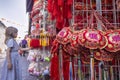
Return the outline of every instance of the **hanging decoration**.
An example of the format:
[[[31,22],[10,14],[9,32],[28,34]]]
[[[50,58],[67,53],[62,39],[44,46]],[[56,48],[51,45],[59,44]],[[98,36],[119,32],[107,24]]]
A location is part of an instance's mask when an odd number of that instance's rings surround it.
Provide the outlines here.
[[[107,31],[106,35],[108,40],[108,44],[105,49],[111,52],[116,52],[120,50],[120,30],[109,30],[111,31]]]
[[[51,20],[56,20],[56,27],[59,31],[60,30],[64,27],[68,27],[69,26],[68,24],[68,19],[69,21],[72,17],[72,13],[71,9],[73,2],[72,0],[68,0],[64,1],[60,0],[48,0],[48,8],[47,8],[51,15]],[[68,25],[68,26],[64,26],[67,25]]]
[[[120,10],[120,0],[117,0],[116,3],[117,5],[117,9]]]
[[[100,48],[101,49],[105,48],[105,47],[107,44],[107,40],[101,31],[93,29],[86,29],[82,30],[83,33],[82,34],[80,33],[79,39],[79,43],[82,44],[84,44],[84,46],[90,49],[95,49]],[[82,39],[81,37],[82,35]]]
[[[62,29],[58,34],[57,36],[56,34],[56,38],[58,42],[62,44],[66,44],[69,43],[72,36],[72,33],[69,27],[66,27]]]

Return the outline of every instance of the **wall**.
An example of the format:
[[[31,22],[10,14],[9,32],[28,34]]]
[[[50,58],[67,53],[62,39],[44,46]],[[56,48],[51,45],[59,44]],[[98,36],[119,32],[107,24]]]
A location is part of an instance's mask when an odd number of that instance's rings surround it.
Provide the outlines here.
[[[5,30],[6,26],[0,21],[0,51],[3,52],[5,51],[5,46],[4,42],[5,36]]]

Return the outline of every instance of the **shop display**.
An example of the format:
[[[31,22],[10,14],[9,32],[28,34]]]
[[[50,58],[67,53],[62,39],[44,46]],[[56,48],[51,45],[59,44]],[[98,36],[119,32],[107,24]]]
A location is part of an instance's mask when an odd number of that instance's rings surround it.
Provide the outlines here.
[[[117,74],[116,73],[112,74],[112,71],[109,67],[105,67],[108,66],[112,67],[110,66],[117,64],[117,70],[120,64],[116,62],[114,64],[114,60],[119,62],[118,58],[116,59],[117,56],[119,56],[120,45],[120,41],[119,36],[120,38],[119,21],[120,23],[119,14],[119,0],[91,0],[75,0],[77,1],[68,0],[62,1],[64,0],[50,0],[46,1],[40,0],[34,0],[33,10],[31,12],[32,23],[34,27],[33,27],[31,31],[31,35],[30,46],[34,49],[30,50],[27,60],[31,63],[30,64],[28,70],[30,74],[38,76],[40,75],[49,74],[51,80],[85,80],[83,79],[98,80],[99,75],[103,77],[104,79],[105,80],[109,79],[114,80],[110,75],[114,76]],[[46,48],[46,50],[50,49],[51,50],[49,56],[48,54],[44,54]],[[99,64],[103,62],[104,67]],[[116,71],[116,68],[111,68],[114,69],[113,71]],[[48,64],[50,61],[50,65],[45,65]],[[116,72],[120,73],[120,70]],[[118,80],[118,78],[114,79]],[[102,73],[103,72],[103,75],[101,75]],[[49,48],[47,47],[50,46]],[[47,68],[50,67],[49,69]],[[120,79],[120,74],[119,76]]]

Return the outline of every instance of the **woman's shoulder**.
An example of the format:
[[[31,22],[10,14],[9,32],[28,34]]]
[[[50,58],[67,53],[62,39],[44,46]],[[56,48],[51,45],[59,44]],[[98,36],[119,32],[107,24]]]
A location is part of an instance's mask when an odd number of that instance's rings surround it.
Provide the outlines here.
[[[14,42],[15,41],[14,38],[11,38],[7,40],[7,43]]]
[[[11,38],[6,41],[14,41],[14,38]]]

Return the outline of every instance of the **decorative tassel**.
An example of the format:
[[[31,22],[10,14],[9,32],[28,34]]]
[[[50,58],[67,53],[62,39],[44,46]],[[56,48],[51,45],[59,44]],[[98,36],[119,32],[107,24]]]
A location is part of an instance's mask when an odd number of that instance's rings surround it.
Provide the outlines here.
[[[91,55],[90,62],[90,66],[91,76],[91,80],[95,80],[94,77],[95,79],[94,74],[94,59],[93,50],[91,50]]]
[[[52,12],[52,7],[53,3],[52,5],[53,1],[54,0],[48,0],[48,7],[47,7],[49,12]]]
[[[58,6],[61,6],[59,7],[63,6],[64,0],[58,0]]]
[[[72,18],[72,15],[71,6],[68,6],[67,9],[67,18],[70,19]]]
[[[59,63],[57,62],[59,62],[58,55],[56,53],[51,55],[53,55],[53,56],[51,60],[50,71],[51,76],[50,77],[51,79],[49,80],[60,80],[59,72],[59,68],[57,67],[59,67]]]
[[[111,80],[114,80],[113,68],[114,67],[110,66],[110,72]]]
[[[31,39],[30,43],[30,47],[37,48],[41,47],[39,45],[39,40],[37,39]]]
[[[63,56],[62,45],[60,43],[59,48],[59,70],[60,80],[64,80],[63,71]]]
[[[73,4],[73,0],[67,0],[67,5],[72,5]]]
[[[64,80],[69,80],[69,61],[65,61],[63,64],[63,68]],[[63,58],[63,60],[64,60],[64,59]]]
[[[70,57],[70,61],[69,70],[69,75],[70,79],[68,80],[73,80],[73,68],[72,63],[72,59]]]
[[[80,55],[79,53],[78,59],[79,57],[78,62],[78,79],[81,80],[82,80],[82,76],[81,67]]]

